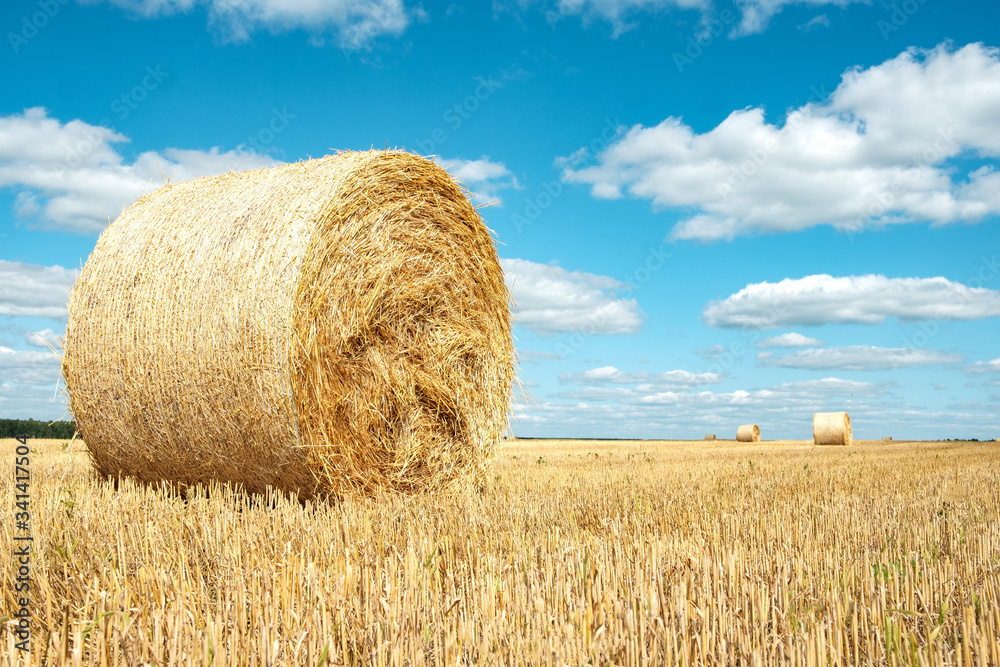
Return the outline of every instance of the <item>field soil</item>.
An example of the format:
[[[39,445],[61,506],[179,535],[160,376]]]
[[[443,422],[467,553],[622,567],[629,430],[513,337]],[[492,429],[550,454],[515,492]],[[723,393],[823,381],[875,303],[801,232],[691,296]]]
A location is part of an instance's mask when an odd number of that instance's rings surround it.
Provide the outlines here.
[[[428,496],[387,495],[304,505],[278,494],[250,497],[234,488],[211,486],[181,494],[124,480],[116,485],[94,475],[82,442],[30,440],[29,522],[17,525],[15,440],[0,441],[0,549],[5,560],[0,598],[0,665],[467,665],[1000,665],[1000,443],[856,441],[852,447],[817,447],[811,442],[513,440],[472,495]],[[28,654],[16,649],[18,563],[14,554],[31,535]]]

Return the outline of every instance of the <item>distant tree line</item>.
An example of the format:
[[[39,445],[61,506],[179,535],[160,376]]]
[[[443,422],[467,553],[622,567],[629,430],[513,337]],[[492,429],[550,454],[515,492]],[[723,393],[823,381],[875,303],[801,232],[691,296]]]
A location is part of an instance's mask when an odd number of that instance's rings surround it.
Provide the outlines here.
[[[30,438],[37,439],[72,439],[76,429],[75,422],[69,421],[62,421],[50,422],[31,419],[24,420],[12,419],[0,419],[0,438],[11,438],[21,435],[26,435]]]

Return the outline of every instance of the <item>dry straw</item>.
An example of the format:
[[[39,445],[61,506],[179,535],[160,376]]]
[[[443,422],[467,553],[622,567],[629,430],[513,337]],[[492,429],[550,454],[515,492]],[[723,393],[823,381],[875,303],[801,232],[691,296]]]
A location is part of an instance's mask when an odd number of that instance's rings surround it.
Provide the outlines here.
[[[883,442],[889,442],[893,440],[894,439],[890,436],[886,436],[882,437],[882,439]]]
[[[742,442],[760,442],[760,430],[757,424],[751,424],[749,425],[742,425],[738,427],[737,434],[737,441]]]
[[[443,169],[426,159],[403,152],[349,152],[279,167],[206,178],[165,186],[130,206],[101,236],[71,295],[63,368],[73,413],[99,474],[186,486],[211,479],[238,483],[252,493],[273,486],[306,498],[316,495],[448,489],[467,486],[494,456],[505,429],[514,368],[507,290],[492,237],[463,190]]]
[[[814,413],[813,426],[814,444],[819,445],[848,446],[852,445],[852,430],[849,415],[845,412],[830,412],[826,413]]]
[[[705,434],[704,439],[708,441],[712,441],[716,440],[716,435],[714,434]]]

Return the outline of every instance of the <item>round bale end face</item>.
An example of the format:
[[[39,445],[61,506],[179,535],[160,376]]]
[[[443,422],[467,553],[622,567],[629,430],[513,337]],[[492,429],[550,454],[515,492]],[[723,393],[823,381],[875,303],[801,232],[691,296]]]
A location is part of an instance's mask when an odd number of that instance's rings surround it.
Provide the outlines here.
[[[814,444],[828,446],[850,446],[852,442],[852,429],[849,415],[845,412],[829,412],[827,413],[815,413],[813,423]]]
[[[467,486],[495,456],[504,429],[514,373],[507,290],[491,235],[458,184],[435,163],[408,153],[369,151],[192,181],[165,187],[139,200],[105,231],[82,272],[71,297],[64,363],[71,408],[100,474],[187,485],[213,480],[237,483],[252,493],[272,486],[306,498],[319,495],[448,489]]]

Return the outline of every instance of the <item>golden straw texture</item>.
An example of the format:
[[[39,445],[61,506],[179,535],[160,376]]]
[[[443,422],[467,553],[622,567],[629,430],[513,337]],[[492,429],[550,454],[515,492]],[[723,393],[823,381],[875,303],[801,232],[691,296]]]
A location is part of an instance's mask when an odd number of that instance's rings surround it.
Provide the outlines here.
[[[755,424],[748,425],[742,425],[738,427],[737,434],[737,441],[742,442],[759,442],[761,436],[759,427]]]
[[[507,291],[492,237],[463,190],[441,167],[405,151],[347,152],[270,169],[228,174],[165,186],[130,206],[101,236],[71,295],[63,368],[72,411],[99,474],[184,486],[212,479],[242,484],[251,493],[272,486],[307,498],[316,495],[429,490],[464,487],[493,459],[506,428],[514,365]]]
[[[813,426],[814,444],[819,445],[848,446],[852,445],[852,429],[849,415],[845,412],[830,412],[826,413],[814,413]]]

